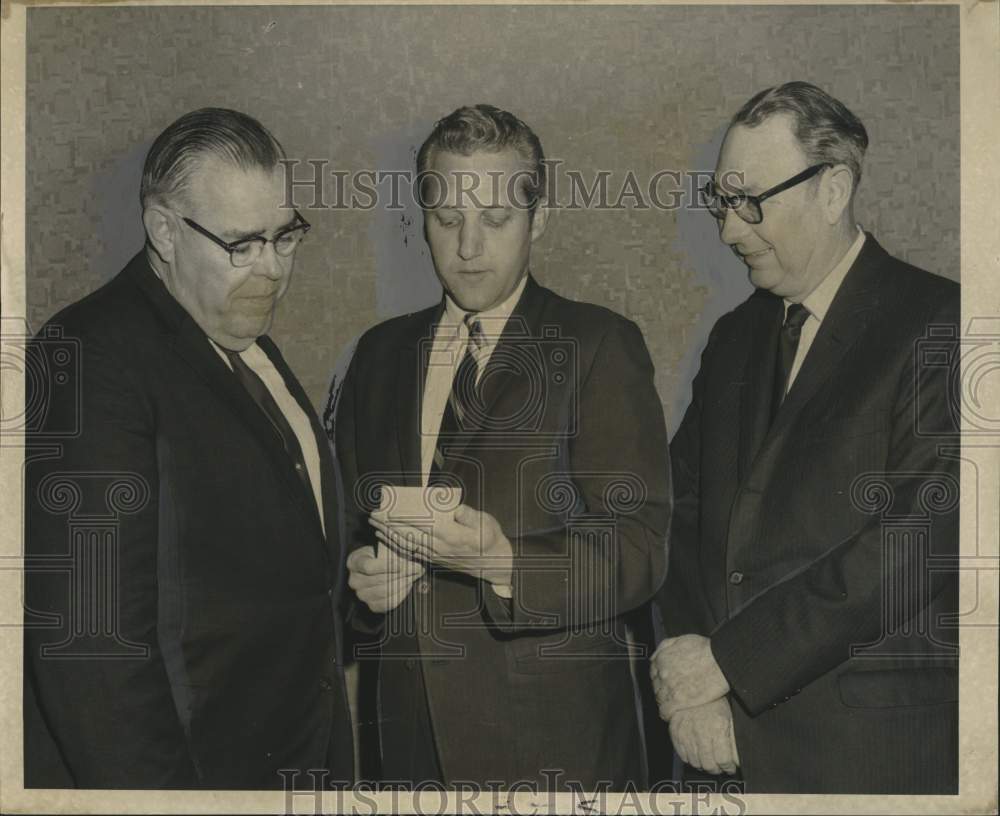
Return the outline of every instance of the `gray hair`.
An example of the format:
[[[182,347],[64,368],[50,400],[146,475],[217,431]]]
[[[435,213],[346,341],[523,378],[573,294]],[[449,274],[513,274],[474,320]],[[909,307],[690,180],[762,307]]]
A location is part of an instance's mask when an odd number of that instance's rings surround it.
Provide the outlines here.
[[[157,200],[168,200],[183,194],[199,161],[209,155],[223,159],[244,170],[257,169],[272,170],[285,155],[284,149],[274,136],[255,119],[246,114],[234,110],[219,108],[203,108],[185,114],[168,126],[155,140],[146,157],[140,188],[140,198],[143,208]]]
[[[793,81],[761,91],[744,104],[731,120],[730,127],[740,125],[751,128],[758,126],[771,116],[787,113],[793,117],[796,138],[811,163],[843,164],[849,168],[853,176],[855,191],[861,179],[863,158],[869,142],[867,132],[862,122],[841,102],[816,86],[802,81]]]

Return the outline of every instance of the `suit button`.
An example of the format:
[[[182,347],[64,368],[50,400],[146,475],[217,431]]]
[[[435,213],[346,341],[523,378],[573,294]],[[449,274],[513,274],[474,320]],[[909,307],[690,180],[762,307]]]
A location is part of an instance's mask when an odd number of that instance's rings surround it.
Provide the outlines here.
[[[425,576],[418,579],[417,589],[420,594],[427,594],[430,590],[430,582]]]
[[[295,467],[296,471],[301,472],[303,471],[303,464],[299,462],[295,462]]]
[[[331,691],[333,687],[331,682],[326,678],[322,678],[319,683],[320,687],[323,691]]]
[[[414,670],[417,662],[413,659],[406,659],[404,663],[405,667],[409,670]]]
[[[739,571],[732,571],[729,576],[729,582],[734,585],[738,585],[742,583],[744,579],[744,574]]]

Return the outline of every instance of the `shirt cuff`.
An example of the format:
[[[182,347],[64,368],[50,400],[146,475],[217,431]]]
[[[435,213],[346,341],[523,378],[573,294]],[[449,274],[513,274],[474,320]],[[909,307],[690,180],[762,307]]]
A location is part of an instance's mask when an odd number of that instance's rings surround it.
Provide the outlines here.
[[[491,584],[492,589],[495,594],[500,597],[509,600],[513,598],[513,590],[511,585],[505,585]]]

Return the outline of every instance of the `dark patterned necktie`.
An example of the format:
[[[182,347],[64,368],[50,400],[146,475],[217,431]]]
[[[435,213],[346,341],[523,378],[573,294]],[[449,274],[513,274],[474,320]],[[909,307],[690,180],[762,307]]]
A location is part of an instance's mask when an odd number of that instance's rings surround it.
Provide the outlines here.
[[[311,497],[312,495],[312,486],[300,444],[296,435],[262,379],[246,364],[237,352],[223,349],[232,366],[234,374],[270,421],[294,467],[296,474]]]
[[[788,307],[784,322],[779,333],[774,382],[774,388],[771,406],[771,422],[773,422],[787,391],[789,379],[800,340],[802,326],[809,316],[809,312],[802,304],[792,303]]]
[[[477,386],[478,372],[476,352],[482,349],[486,342],[481,323],[472,313],[465,317],[469,337],[462,358],[456,370],[438,434],[433,457],[429,483],[434,484],[434,477],[445,471],[447,459],[443,451],[450,444],[454,443],[455,437],[473,430],[481,413],[481,400]]]

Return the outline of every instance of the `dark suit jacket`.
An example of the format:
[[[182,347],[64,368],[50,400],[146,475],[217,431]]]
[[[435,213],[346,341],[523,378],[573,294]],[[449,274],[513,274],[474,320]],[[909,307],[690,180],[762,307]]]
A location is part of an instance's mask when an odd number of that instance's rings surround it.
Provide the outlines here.
[[[394,739],[393,722],[407,716],[405,688],[413,670],[422,670],[433,733],[445,782],[532,779],[547,787],[563,787],[570,779],[590,787],[604,779],[619,788],[628,780],[641,785],[644,765],[621,614],[648,602],[664,579],[671,498],[668,453],[662,408],[653,384],[653,367],[637,325],[603,308],[567,300],[529,280],[480,380],[486,416],[474,432],[458,440],[453,475],[463,488],[465,503],[494,515],[513,545],[515,556],[514,601],[502,601],[488,584],[445,569],[435,569],[389,618],[382,650],[380,700],[382,743]],[[371,489],[374,484],[421,484],[419,418],[428,354],[442,305],[377,325],[360,339],[342,390],[336,425],[336,450],[347,493],[356,499],[348,524],[354,549],[374,541],[364,516],[377,500]]]
[[[337,476],[328,444],[302,389],[267,336],[258,340],[313,423],[321,460],[326,537],[313,499],[300,484],[273,428],[191,318],[168,293],[141,252],[111,283],[57,314],[34,340],[30,368],[46,375],[29,379],[28,405],[42,406],[28,435],[26,480],[27,630],[26,635],[27,707],[37,695],[38,710],[26,716],[26,781],[29,786],[72,785],[85,788],[281,788],[279,769],[330,769],[336,778],[352,779],[351,728],[341,668],[337,589],[343,584]],[[59,371],[70,373],[70,387],[58,384]],[[77,361],[66,365],[62,349]]]
[[[891,258],[870,235],[849,271],[771,428],[767,424],[777,336],[783,315],[781,299],[761,289],[715,325],[703,355],[690,406],[671,446],[676,494],[670,573],[660,597],[667,634],[710,634],[713,653],[731,685],[736,738],[748,792],[954,793],[957,785],[957,686],[955,632],[938,626],[942,613],[954,612],[957,594],[953,557],[958,551],[957,427],[949,380],[957,354],[959,286]]]

